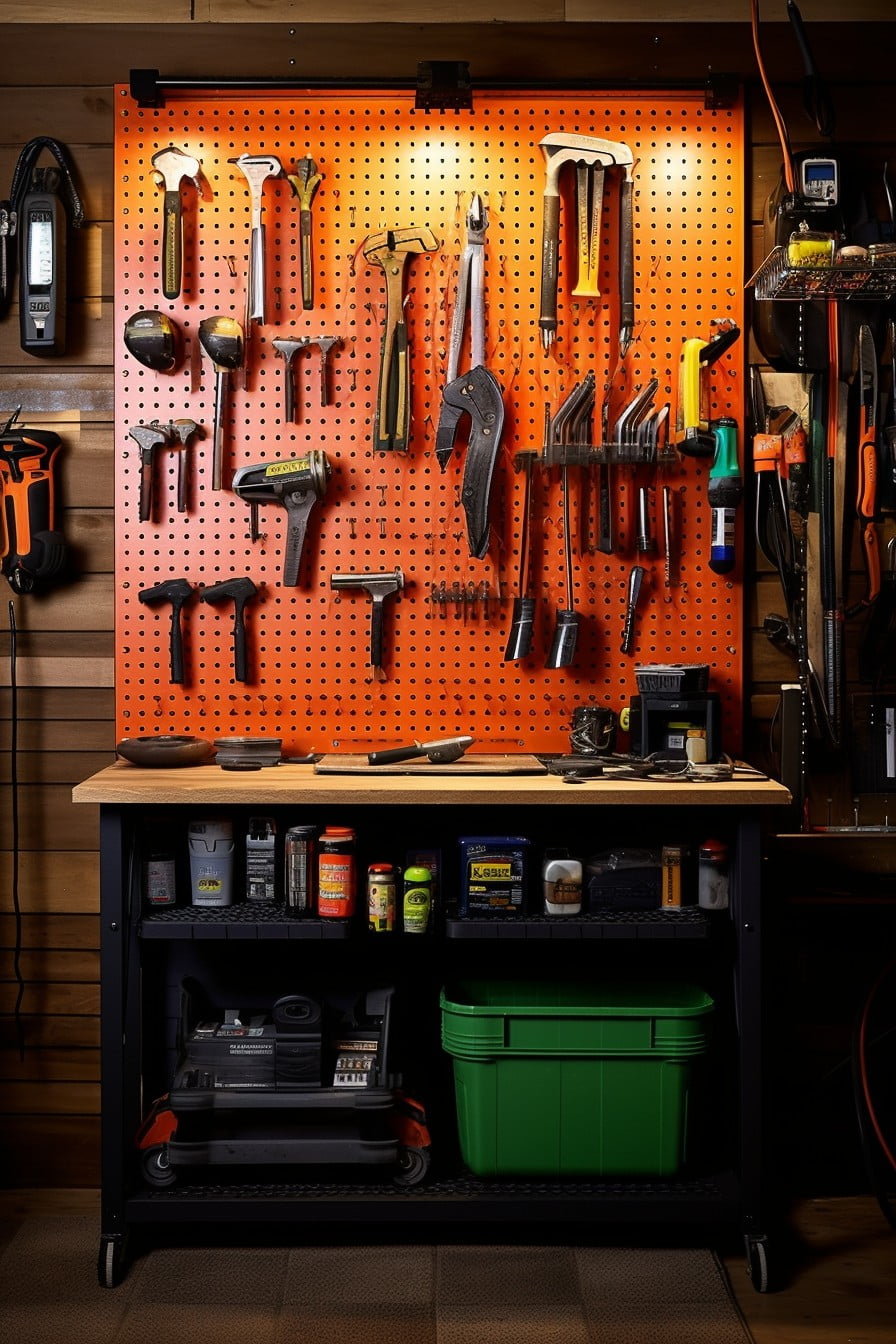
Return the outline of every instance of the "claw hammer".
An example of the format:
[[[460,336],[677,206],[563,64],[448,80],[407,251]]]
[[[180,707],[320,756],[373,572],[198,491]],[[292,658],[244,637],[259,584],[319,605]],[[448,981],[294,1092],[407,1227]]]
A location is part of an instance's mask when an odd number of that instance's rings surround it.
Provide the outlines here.
[[[263,208],[264,184],[268,178],[286,177],[281,162],[275,155],[244,155],[228,160],[239,168],[247,180],[250,195],[251,225],[250,253],[247,292],[248,296],[247,320],[265,323],[265,227],[262,214]]]
[[[554,133],[539,141],[546,163],[546,178],[544,190],[540,330],[545,351],[553,344],[557,327],[557,309],[560,202],[559,179],[563,166],[568,163],[584,166],[601,175],[599,183],[596,177],[590,224],[587,215],[587,204],[581,193],[584,176],[579,173],[579,255],[580,263],[579,292],[593,293],[597,287],[587,278],[590,268],[588,262],[589,255],[593,258],[599,237],[603,171],[606,167],[619,166],[624,169],[624,179],[620,189],[619,287],[620,291],[620,349],[623,353],[630,343],[634,318],[633,230],[633,157],[631,149],[623,143],[586,136]]]
[[[406,451],[408,447],[410,419],[410,386],[407,329],[404,319],[404,273],[409,258],[416,254],[438,250],[440,245],[428,227],[408,227],[370,235],[363,245],[363,253],[368,263],[382,267],[386,280],[386,312],[381,350],[381,360],[377,403],[374,422],[373,443],[375,451]]]
[[[200,185],[201,166],[199,160],[172,145],[153,155],[151,160],[157,179],[164,188],[162,264],[162,288],[165,299],[176,299],[180,294],[182,278],[182,205],[180,190],[182,181],[190,179],[198,189]]]

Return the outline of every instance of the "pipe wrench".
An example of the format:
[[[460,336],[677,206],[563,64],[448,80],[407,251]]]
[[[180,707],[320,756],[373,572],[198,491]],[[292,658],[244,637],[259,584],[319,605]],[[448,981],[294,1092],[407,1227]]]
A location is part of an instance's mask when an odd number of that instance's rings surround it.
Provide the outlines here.
[[[389,230],[368,237],[362,248],[367,263],[382,267],[386,281],[386,312],[381,349],[381,360],[377,403],[374,420],[373,443],[375,451],[407,451],[410,425],[410,374],[407,329],[404,317],[404,275],[407,262],[412,255],[438,250],[440,245],[429,228],[424,226]]]

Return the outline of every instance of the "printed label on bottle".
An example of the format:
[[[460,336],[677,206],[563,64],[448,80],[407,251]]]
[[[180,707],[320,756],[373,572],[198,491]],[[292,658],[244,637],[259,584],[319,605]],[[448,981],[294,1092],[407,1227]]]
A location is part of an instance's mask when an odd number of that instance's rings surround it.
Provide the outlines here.
[[[354,858],[350,855],[325,854],[320,856],[319,873],[318,912],[321,917],[342,918],[349,918],[354,910]]]

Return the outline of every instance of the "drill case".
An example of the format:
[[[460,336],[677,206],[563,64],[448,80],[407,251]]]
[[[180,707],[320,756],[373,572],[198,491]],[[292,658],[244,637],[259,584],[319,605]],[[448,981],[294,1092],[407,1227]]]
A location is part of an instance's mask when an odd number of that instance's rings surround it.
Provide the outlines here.
[[[167,1142],[158,1148],[141,1141],[144,1177],[153,1185],[172,1184],[178,1167],[292,1164],[396,1164],[399,1160],[399,1143],[392,1121],[399,1079],[390,1072],[389,1053],[393,988],[319,995],[290,994],[276,1001],[269,1013],[244,1015],[237,1009],[213,1010],[195,985],[185,984],[182,992],[179,1058],[169,1093],[162,1103],[168,1129]]]

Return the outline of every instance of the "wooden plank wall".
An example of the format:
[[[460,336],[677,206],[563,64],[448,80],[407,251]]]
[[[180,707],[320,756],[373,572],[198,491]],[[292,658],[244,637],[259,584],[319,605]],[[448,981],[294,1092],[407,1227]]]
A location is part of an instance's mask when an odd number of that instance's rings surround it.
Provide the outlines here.
[[[51,424],[65,440],[60,463],[61,522],[73,552],[73,578],[45,597],[12,598],[17,631],[18,755],[22,1004],[25,1050],[20,1054],[14,1011],[18,992],[15,972],[11,790],[11,694],[7,600],[0,620],[0,777],[5,795],[0,817],[0,1184],[92,1186],[98,1179],[99,1094],[98,819],[95,810],[71,804],[70,787],[113,759],[112,630],[113,536],[113,394],[112,193],[113,83],[125,81],[130,67],[151,65],[206,74],[231,70],[236,35],[226,27],[245,16],[245,6],[210,0],[194,9],[218,24],[194,25],[188,46],[166,41],[165,23],[189,33],[190,5],[181,0],[157,8],[155,28],[143,33],[127,26],[135,14],[98,1],[84,5],[84,27],[59,28],[70,7],[44,2],[28,8],[0,2],[3,19],[28,25],[8,30],[16,54],[0,92],[0,195],[6,190],[20,146],[36,135],[52,134],[69,144],[85,199],[86,226],[73,236],[70,275],[70,350],[59,360],[37,360],[20,352],[16,310],[0,327],[0,414],[22,403],[29,422]],[[658,30],[588,27],[594,6],[583,3],[574,11],[557,3],[548,26],[480,35],[475,64],[492,77],[560,78],[593,69],[595,80],[631,79],[630,50],[664,47],[648,72],[651,79],[704,78],[711,69],[733,69],[731,27]],[[424,40],[414,28],[392,27],[388,44],[366,45],[366,32],[306,30],[305,69],[324,76],[372,68],[378,77],[413,72],[419,59],[466,55],[459,34],[433,4],[433,18],[443,23]],[[741,25],[736,39],[752,108],[752,195],[748,204],[755,238],[763,202],[779,171],[780,156],[767,107],[753,80],[748,29]],[[753,712],[760,723],[772,713],[779,682],[793,678],[792,665],[756,633],[764,613],[779,604],[772,576],[752,573]],[[881,135],[884,118],[867,115],[869,96],[882,114],[893,88],[846,82],[841,72],[838,100],[846,140]],[[239,31],[239,48],[253,73],[282,75],[269,31]],[[495,18],[523,22],[546,9],[534,2],[493,7]],[[784,112],[805,128],[795,85],[783,89]],[[371,22],[370,4],[337,7],[345,23]],[[455,25],[484,20],[480,5],[450,8]],[[787,64],[777,55],[778,77],[786,78]],[[581,45],[582,31],[590,33],[590,55]],[[644,6],[644,19],[667,8]],[[91,20],[106,27],[84,31]],[[416,23],[419,5],[407,10]]]

